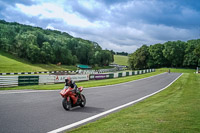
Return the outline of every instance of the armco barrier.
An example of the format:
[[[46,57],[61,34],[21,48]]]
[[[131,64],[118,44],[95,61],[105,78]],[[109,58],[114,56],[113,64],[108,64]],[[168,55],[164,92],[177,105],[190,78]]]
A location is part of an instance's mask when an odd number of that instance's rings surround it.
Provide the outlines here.
[[[118,77],[118,73],[114,73],[114,78],[117,78]]]
[[[131,76],[132,75],[132,71],[129,71],[129,75]]]
[[[89,80],[93,80],[94,78],[94,74],[90,74],[89,76]]]
[[[97,79],[95,80],[101,79],[116,78],[126,76],[136,75],[144,73],[153,72],[155,72],[155,69],[150,69],[146,70],[133,71],[125,72],[117,72],[113,73],[99,74],[81,75],[49,75],[31,76],[0,76],[0,87],[4,87],[21,86],[29,85],[46,84],[62,83],[64,82],[66,77],[70,76],[72,80],[77,81],[83,81]]]
[[[122,75],[123,77],[126,76],[126,72],[122,72]]]
[[[118,73],[118,77],[122,77],[122,73]]]
[[[18,79],[18,85],[20,86],[33,85],[38,85],[39,81],[39,76],[19,76]]]
[[[30,74],[48,74],[61,73],[65,72],[66,73],[75,73],[79,71],[45,71],[43,72],[25,72],[11,73],[0,73],[0,75],[17,75]]]
[[[68,77],[72,77],[70,78],[74,81],[85,81],[89,80],[89,75],[56,75],[55,77],[55,81],[53,82],[57,83],[61,83],[65,82],[65,78]]]
[[[94,74],[90,75],[90,78],[88,79],[92,80],[94,79],[97,80],[104,79],[113,78],[114,76],[114,74]]]
[[[112,72],[110,75],[109,73],[109,78],[114,78],[114,74]]]
[[[135,72],[132,72],[132,75],[135,75]]]
[[[9,87],[18,86],[18,76],[0,76],[0,88],[3,87]]]
[[[51,75],[40,75],[39,78],[39,84],[54,84],[55,82],[55,77],[57,76]]]
[[[106,74],[95,74],[94,77],[94,79],[98,80],[99,79],[106,79]]]
[[[116,78],[121,77],[134,75],[143,74],[149,72],[151,72],[151,69],[147,69],[147,70],[132,71],[124,72],[119,72],[104,74],[90,74],[89,79],[91,80],[95,80],[93,79],[97,80],[101,79]],[[152,69],[152,71],[156,71],[154,70]]]

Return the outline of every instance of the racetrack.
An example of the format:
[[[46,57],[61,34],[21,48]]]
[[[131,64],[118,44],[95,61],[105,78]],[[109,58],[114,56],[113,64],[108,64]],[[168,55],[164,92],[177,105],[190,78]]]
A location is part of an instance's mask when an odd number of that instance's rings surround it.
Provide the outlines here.
[[[61,105],[62,99],[58,91],[34,91],[32,92],[28,90],[26,91],[0,91],[0,132],[7,132],[5,133],[14,132],[18,132],[22,133],[33,132],[48,132],[56,129],[76,122],[98,114],[122,105],[140,98],[153,93],[165,87],[172,82],[179,76],[182,74],[178,73],[165,73],[160,75],[149,78],[121,84],[102,87],[87,88],[82,92],[86,96],[87,102],[85,108],[76,108],[71,111],[65,111]]]

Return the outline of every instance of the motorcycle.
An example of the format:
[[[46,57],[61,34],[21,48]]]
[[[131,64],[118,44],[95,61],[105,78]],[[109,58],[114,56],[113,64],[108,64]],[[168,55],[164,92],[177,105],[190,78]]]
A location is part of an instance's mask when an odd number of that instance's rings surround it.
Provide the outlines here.
[[[66,87],[64,89],[60,91],[60,95],[64,98],[62,102],[63,108],[68,111],[69,110],[71,110],[71,108],[77,106],[84,107],[86,103],[86,99],[84,95],[80,93],[83,91],[83,87],[79,87],[79,89],[78,87],[79,93],[75,93],[75,90],[72,90],[74,89],[68,86],[64,86]]]

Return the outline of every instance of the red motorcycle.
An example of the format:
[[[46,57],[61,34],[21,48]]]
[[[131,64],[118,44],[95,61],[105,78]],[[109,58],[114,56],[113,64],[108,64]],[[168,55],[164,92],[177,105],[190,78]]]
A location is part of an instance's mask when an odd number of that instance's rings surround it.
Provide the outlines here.
[[[60,91],[61,96],[64,98],[62,102],[63,107],[65,110],[69,110],[73,107],[77,106],[84,107],[86,103],[86,99],[84,95],[82,94],[81,93],[83,91],[83,87],[80,87],[78,88],[80,93],[79,92],[78,94],[74,92],[76,91],[72,89],[74,88],[69,87],[65,87],[64,89]]]

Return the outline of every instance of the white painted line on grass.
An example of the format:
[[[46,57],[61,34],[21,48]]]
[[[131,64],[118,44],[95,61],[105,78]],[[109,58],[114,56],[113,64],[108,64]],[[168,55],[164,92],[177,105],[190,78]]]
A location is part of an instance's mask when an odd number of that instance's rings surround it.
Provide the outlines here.
[[[61,90],[25,90],[27,91],[21,90],[6,90],[4,91],[3,89],[1,92],[0,90],[0,94],[16,94],[31,93],[46,92],[59,91]],[[157,75],[156,75],[140,79],[126,82],[112,85],[99,86],[95,87],[84,88],[85,90],[99,88],[107,87],[112,86],[116,86],[132,82],[134,82],[146,79],[155,77],[166,73],[162,73]]]
[[[173,81],[168,85],[165,87],[155,92],[150,94],[138,99],[123,105],[117,107],[101,113],[88,118],[82,120],[65,126],[49,132],[47,133],[58,133],[69,129],[80,125],[95,119],[110,113],[120,109],[131,105],[135,103],[145,99],[151,96],[160,92],[168,87],[172,84],[181,76],[182,76],[182,74],[179,76]]]

